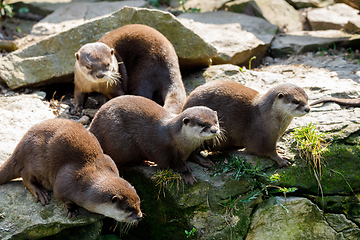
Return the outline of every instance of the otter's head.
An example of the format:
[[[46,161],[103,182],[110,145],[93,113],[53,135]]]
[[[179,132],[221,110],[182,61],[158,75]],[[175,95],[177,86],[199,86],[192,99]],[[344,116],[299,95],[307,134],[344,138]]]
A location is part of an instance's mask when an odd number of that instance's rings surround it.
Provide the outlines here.
[[[286,84],[281,84],[274,87],[276,93],[276,97],[274,101],[274,106],[277,110],[279,112],[286,116],[293,117],[300,117],[310,112],[310,108],[308,104],[308,97],[303,89],[293,84],[285,83]]]
[[[92,191],[96,192],[97,196],[93,196],[84,207],[90,211],[102,214],[108,217],[115,219],[116,221],[129,223],[134,224],[138,222],[143,216],[143,215],[140,209],[140,199],[136,192],[135,188],[131,186],[129,182],[120,177],[113,177],[111,178],[107,178],[102,181],[95,183],[91,190]]]
[[[182,115],[183,131],[188,139],[200,140],[204,140],[211,139],[217,137],[220,133],[220,129],[218,119],[217,112],[210,109],[210,108],[202,106],[198,106],[196,107],[192,107],[187,109],[183,111]]]
[[[118,63],[115,56],[114,49],[109,47],[103,43],[96,42],[94,43],[88,43],[81,47],[77,53],[75,53],[76,61],[76,65],[82,73],[86,76],[88,80],[94,83],[106,83],[111,86],[119,81],[121,76],[118,72]]]

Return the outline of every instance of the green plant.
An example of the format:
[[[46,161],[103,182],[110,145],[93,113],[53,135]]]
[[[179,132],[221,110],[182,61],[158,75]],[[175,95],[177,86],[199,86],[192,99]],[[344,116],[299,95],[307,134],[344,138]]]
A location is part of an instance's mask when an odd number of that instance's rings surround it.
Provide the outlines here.
[[[179,190],[179,186],[182,179],[182,178],[179,174],[168,168],[168,169],[163,170],[159,170],[150,178],[156,182],[156,184],[155,185],[160,187],[158,195],[158,198],[162,190],[164,196],[165,198],[165,188],[166,186],[170,186],[170,187],[176,184],[177,190]]]
[[[329,143],[324,139],[325,133],[321,133],[316,130],[317,124],[314,125],[311,123],[307,126],[300,127],[295,129],[292,136],[295,141],[296,145],[296,149],[299,151],[299,155],[301,159],[305,160],[314,170],[318,177],[321,178],[321,167],[322,165],[321,158],[323,154],[327,149]]]
[[[234,157],[234,156],[226,159],[216,166],[213,170],[214,170],[214,174],[212,175],[216,176],[224,173],[233,172],[232,176],[230,177],[234,179],[234,180],[238,180],[243,176],[249,181],[253,181],[254,177],[258,176],[262,176],[263,177],[267,175],[261,171],[263,171],[262,165],[261,167],[257,162],[255,166],[253,166],[247,162],[244,158],[238,157]]]
[[[196,231],[196,230],[197,229],[193,228],[189,231],[185,230],[185,233],[187,238],[191,238],[193,235],[194,237],[194,235]]]
[[[256,56],[254,56],[250,58],[249,63],[249,70],[251,70],[251,64],[252,60],[256,59]]]
[[[282,192],[285,198],[285,204],[286,202],[286,194],[294,192],[298,189],[296,187],[288,188],[272,185],[276,182],[279,181],[281,177],[280,174],[276,173],[270,176],[263,172],[263,168],[256,163],[255,166],[248,163],[244,158],[238,157],[234,157],[228,158],[221,162],[213,168],[214,173],[213,176],[216,176],[221,174],[226,173],[232,172],[231,178],[235,180],[240,180],[241,177],[245,177],[248,182],[252,184],[250,196],[248,198],[240,200],[239,198],[233,199],[230,197],[229,199],[219,203],[220,205],[224,207],[227,213],[232,212],[237,201],[245,202],[249,202],[252,200],[254,200],[260,196],[263,191],[266,196],[276,199],[272,194]],[[262,177],[272,184],[267,185],[258,180],[258,177]],[[278,203],[287,211],[289,210],[279,202]],[[276,188],[272,190],[267,190],[270,188]],[[257,191],[254,189],[258,189]]]

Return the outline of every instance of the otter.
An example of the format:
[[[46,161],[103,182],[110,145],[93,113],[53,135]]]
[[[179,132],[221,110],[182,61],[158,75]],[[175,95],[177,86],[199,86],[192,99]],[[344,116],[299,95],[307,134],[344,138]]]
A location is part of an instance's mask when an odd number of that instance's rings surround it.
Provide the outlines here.
[[[311,103],[310,106],[313,106],[322,103],[333,102],[342,105],[352,107],[360,107],[360,98],[352,99],[344,99],[333,97],[327,97],[323,98]]]
[[[188,109],[195,106],[206,106],[217,111],[220,122],[220,127],[224,129],[225,137],[216,146],[209,146],[212,151],[221,151],[231,147],[241,147],[246,149],[249,153],[260,156],[269,157],[281,167],[285,167],[290,165],[288,159],[279,156],[276,149],[276,143],[283,134],[294,117],[299,117],[304,115],[310,111],[308,104],[308,97],[303,89],[295,85],[288,83],[280,84],[272,88],[266,93],[262,95],[258,92],[239,83],[222,80],[217,80],[205,84],[196,88],[189,96],[184,106],[184,110]]]
[[[171,113],[161,106],[151,100],[140,96],[125,95],[110,100],[101,107],[95,116],[88,130],[93,133],[97,138],[105,153],[112,157],[118,167],[137,164],[148,160],[156,163],[161,170],[169,167],[182,174],[184,181],[192,185],[196,181],[191,169],[186,162],[192,152],[202,144],[206,139],[212,139],[218,136],[220,132],[218,120],[216,112],[206,107],[196,107],[190,108],[177,115]]]
[[[95,42],[97,43],[90,43],[83,45],[75,55],[76,60],[74,70],[74,94],[76,110],[80,111],[86,102],[88,95],[87,93],[96,92],[100,92],[110,99],[123,94],[124,85],[127,81],[121,81],[121,76],[119,73],[119,65],[117,59],[116,59],[114,50],[103,43]]]
[[[183,105],[186,100],[186,94],[181,75],[178,58],[174,48],[170,41],[163,35],[152,27],[139,24],[132,24],[123,26],[112,31],[103,36],[99,40],[94,46],[100,45],[102,43],[109,47],[107,49],[94,47],[92,51],[82,57],[87,61],[84,70],[86,74],[82,76],[82,81],[78,81],[75,76],[75,89],[74,94],[77,109],[84,104],[84,94],[94,91],[103,92],[110,99],[114,97],[126,94],[142,96],[153,100],[169,111],[176,114],[180,113]],[[120,81],[111,81],[111,85],[103,82],[97,88],[92,84],[94,82],[86,79],[93,79],[92,70],[96,70],[97,66],[100,65],[104,68],[107,61],[113,58],[112,52],[114,54],[119,65],[118,73],[121,79]],[[85,69],[87,63],[91,68],[94,63],[94,68]],[[79,50],[78,55],[81,60],[82,54]],[[86,86],[87,84],[92,85],[91,90]],[[75,64],[75,70],[78,65]],[[111,71],[115,71],[114,67]],[[97,74],[95,72],[95,79]]]
[[[39,123],[31,127],[18,144],[14,151],[8,159],[0,168],[0,184],[3,184],[21,176],[24,184],[34,196],[36,202],[40,201],[43,206],[49,204],[50,198],[49,191],[53,191],[56,198],[65,202],[68,219],[78,216],[78,205],[90,211],[105,215],[118,221],[122,221],[133,224],[139,221],[143,217],[140,208],[140,199],[135,190],[128,182],[119,176],[118,170],[114,162],[108,155],[104,154],[97,139],[79,123],[71,120],[61,119],[50,119]]]

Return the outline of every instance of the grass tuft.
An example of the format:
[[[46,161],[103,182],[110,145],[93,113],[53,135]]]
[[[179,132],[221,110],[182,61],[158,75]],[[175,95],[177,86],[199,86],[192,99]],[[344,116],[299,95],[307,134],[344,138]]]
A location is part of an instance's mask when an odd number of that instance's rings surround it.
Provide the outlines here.
[[[314,170],[317,174],[320,179],[321,177],[321,167],[323,163],[321,159],[326,150],[329,143],[324,139],[325,133],[320,133],[316,130],[317,124],[313,125],[311,122],[308,126],[304,126],[302,127],[296,128],[293,134],[293,137],[296,143],[296,147],[299,152],[300,158],[306,161]]]
[[[160,187],[158,195],[158,199],[161,192],[162,191],[165,198],[165,187],[169,186],[172,187],[175,183],[178,191],[179,191],[179,186],[182,179],[181,175],[173,170],[168,168],[169,169],[159,170],[150,178],[156,182],[156,184],[155,185]]]

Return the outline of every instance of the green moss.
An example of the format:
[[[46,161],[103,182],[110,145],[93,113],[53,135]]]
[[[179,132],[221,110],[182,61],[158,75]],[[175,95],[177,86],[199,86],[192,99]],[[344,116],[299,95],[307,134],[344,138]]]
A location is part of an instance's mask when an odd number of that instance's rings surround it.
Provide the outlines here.
[[[355,191],[360,190],[360,184],[358,171],[358,167],[360,163],[360,146],[356,145],[337,144],[333,143],[328,146],[328,151],[325,152],[322,161],[324,164],[322,171],[321,185],[325,194],[352,194],[351,188]],[[320,194],[318,183],[311,168],[304,163],[301,159],[297,159],[294,165],[288,168],[277,171],[282,174],[279,183],[281,186],[288,187],[293,186],[298,187],[300,191],[305,191],[316,195]]]

